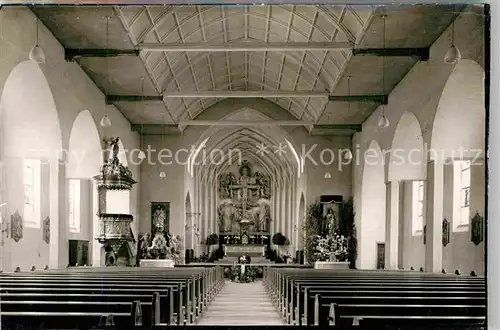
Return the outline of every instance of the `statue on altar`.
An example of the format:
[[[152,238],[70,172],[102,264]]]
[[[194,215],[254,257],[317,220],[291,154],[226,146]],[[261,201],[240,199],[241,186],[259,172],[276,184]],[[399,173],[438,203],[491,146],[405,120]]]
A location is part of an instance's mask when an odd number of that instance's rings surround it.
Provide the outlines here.
[[[235,218],[236,212],[235,206],[234,205],[231,199],[226,199],[221,202],[221,203],[218,208],[219,222],[219,227],[221,232],[231,232],[233,228],[233,223]]]
[[[248,231],[256,231],[265,232],[269,231],[269,222],[271,221],[270,206],[270,182],[269,177],[259,172],[252,173],[251,165],[247,161],[243,161],[238,170],[239,178],[236,178],[233,173],[227,173],[220,176],[219,183],[219,195],[222,201],[218,208],[219,218],[219,227],[222,232],[233,232],[241,228]]]
[[[338,232],[339,228],[339,226],[337,218],[332,208],[329,208],[327,212],[326,219],[327,231],[328,235],[334,236],[334,233]]]

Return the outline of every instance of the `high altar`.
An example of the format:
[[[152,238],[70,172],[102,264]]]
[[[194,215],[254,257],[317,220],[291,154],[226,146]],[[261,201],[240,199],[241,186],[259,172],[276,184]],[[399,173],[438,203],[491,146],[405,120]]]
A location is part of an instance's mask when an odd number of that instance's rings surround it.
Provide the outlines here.
[[[225,255],[264,255],[266,246],[270,245],[270,226],[271,218],[270,209],[271,211],[270,203],[271,193],[269,176],[257,171],[253,174],[251,165],[245,159],[239,168],[238,178],[231,172],[225,173],[220,176],[219,185],[219,194],[221,201],[218,208],[219,220],[219,236],[223,246]]]

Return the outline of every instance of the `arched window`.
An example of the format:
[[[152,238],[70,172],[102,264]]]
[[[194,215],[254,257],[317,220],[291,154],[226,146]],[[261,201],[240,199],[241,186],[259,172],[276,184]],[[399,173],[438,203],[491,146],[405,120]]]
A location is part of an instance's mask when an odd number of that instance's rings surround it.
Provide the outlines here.
[[[67,181],[69,181],[68,194],[68,210],[69,228],[70,232],[75,233],[80,233],[80,205],[81,201],[80,194],[80,180],[75,179],[71,179]]]
[[[424,181],[413,181],[413,194],[412,219],[412,223],[413,235],[421,234],[423,233],[424,219]]]
[[[470,221],[470,197],[471,175],[471,164],[470,160],[460,160],[454,162],[454,215],[453,224],[455,229],[460,231],[461,229],[466,230]]]
[[[40,228],[41,218],[40,208],[41,200],[41,161],[34,159],[24,159],[23,170],[23,179],[25,196],[24,211],[24,222],[26,227],[36,228]]]

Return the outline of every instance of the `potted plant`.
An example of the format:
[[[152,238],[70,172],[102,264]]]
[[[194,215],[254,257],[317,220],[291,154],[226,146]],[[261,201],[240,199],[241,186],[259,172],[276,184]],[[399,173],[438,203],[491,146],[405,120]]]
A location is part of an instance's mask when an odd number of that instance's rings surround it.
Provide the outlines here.
[[[280,256],[280,251],[279,247],[285,245],[287,239],[282,233],[278,232],[279,233],[275,233],[272,238],[272,242],[273,244],[278,246],[278,256]]]
[[[343,227],[341,230],[342,234],[347,238],[347,260],[349,261],[351,270],[355,268],[355,264],[357,257],[357,244],[355,222],[355,215],[352,198],[341,204],[341,216]]]
[[[213,233],[206,238],[207,252],[207,254],[210,255],[210,247],[214,245],[218,245],[219,241],[219,237],[217,234]]]

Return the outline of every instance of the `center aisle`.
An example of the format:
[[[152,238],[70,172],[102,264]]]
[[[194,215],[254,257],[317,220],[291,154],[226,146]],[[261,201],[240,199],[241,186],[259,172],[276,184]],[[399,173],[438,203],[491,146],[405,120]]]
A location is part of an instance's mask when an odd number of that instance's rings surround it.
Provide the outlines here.
[[[197,324],[198,325],[281,325],[285,324],[280,318],[267,293],[261,280],[251,283],[236,283],[227,281],[223,288],[210,304]]]

